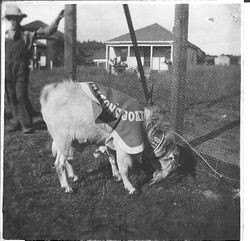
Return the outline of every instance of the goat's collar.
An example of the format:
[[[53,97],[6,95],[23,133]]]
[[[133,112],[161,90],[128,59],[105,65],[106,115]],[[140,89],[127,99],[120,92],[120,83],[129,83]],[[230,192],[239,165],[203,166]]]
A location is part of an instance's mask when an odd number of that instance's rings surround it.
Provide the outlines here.
[[[149,141],[155,153],[156,153],[163,143],[165,138],[165,136],[164,132],[160,131],[157,131],[155,134]]]

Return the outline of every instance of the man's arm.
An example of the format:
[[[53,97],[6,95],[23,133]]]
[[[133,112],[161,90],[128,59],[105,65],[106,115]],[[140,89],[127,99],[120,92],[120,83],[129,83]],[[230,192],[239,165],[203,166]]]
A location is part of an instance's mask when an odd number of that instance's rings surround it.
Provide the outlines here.
[[[44,28],[41,28],[39,29],[35,32],[35,36],[33,36],[37,39],[43,39],[48,38],[48,37],[56,32],[60,21],[64,16],[64,10],[62,10],[57,17],[52,23],[52,24]]]

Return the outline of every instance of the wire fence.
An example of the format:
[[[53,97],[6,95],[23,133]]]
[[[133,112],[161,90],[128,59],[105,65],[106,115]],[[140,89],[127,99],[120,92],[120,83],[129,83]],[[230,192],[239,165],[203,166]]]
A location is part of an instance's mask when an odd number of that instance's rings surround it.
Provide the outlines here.
[[[240,83],[241,77],[240,58],[236,56],[209,56],[194,44],[187,42],[187,57],[185,65],[187,65],[186,80],[185,86],[178,86],[185,89],[185,102],[183,106],[184,118],[179,120],[183,126],[183,133],[182,138],[195,149],[195,154],[200,153],[198,158],[203,164],[196,169],[218,177],[217,172],[231,181],[239,182],[239,171],[227,171],[239,166],[240,146]],[[121,36],[116,37],[98,46],[98,42],[78,43],[75,59],[76,77],[77,82],[93,81],[122,91],[146,105],[145,90],[142,86],[136,58],[136,52],[128,32]],[[138,46],[137,50],[140,55],[148,91],[151,99],[151,103],[160,106],[163,110],[166,122],[171,122],[171,109],[173,98],[171,97],[174,75],[173,49],[175,37],[172,32],[157,24],[155,24],[142,28],[135,31]]]
[[[179,168],[164,181],[153,186],[148,185],[149,177],[140,169],[129,177],[138,189],[138,196],[127,196],[122,183],[118,184],[111,179],[112,174],[108,158],[101,157],[93,158],[97,146],[90,146],[81,153],[75,153],[75,161],[70,162],[80,177],[77,183],[71,183],[75,191],[73,195],[65,195],[59,189],[60,185],[55,170],[51,168],[55,160],[51,153],[51,138],[44,124],[34,123],[35,133],[31,135],[24,135],[20,132],[4,133],[3,174],[3,207],[4,239],[36,238],[55,239],[59,237],[71,239],[116,238],[122,239],[142,237],[147,239],[176,238],[193,237],[197,239],[239,239],[240,233],[240,122],[241,69],[239,56],[208,56],[201,48],[190,42],[186,43],[187,51],[186,62],[181,62],[181,69],[186,68],[185,85],[178,84],[178,96],[173,91],[177,72],[174,54],[175,37],[172,31],[156,23],[139,29],[132,13],[131,17],[137,41],[137,52],[140,56],[149,98],[145,98],[145,89],[142,84],[142,76],[138,67],[135,48],[130,38],[129,30],[122,35],[117,34],[105,42],[91,41],[78,41],[72,36],[81,25],[69,26],[66,18],[74,11],[80,11],[76,8],[68,9],[65,14],[65,32],[60,35],[61,41],[55,38],[56,34],[49,39],[45,48],[38,44],[36,53],[40,52],[48,63],[39,69],[31,71],[29,93],[32,103],[36,109],[40,109],[39,97],[42,89],[45,84],[62,81],[70,71],[70,75],[77,82],[95,82],[119,90],[136,99],[146,107],[149,103],[160,107],[170,131],[182,145],[181,149],[184,154],[180,162],[184,168]],[[173,113],[173,99],[181,110],[182,118],[175,118],[178,126],[182,126],[182,133],[172,129]],[[8,105],[4,105],[4,120],[5,128],[11,120],[11,112]],[[86,16],[76,19],[80,12],[71,17],[71,21],[83,21]],[[91,13],[102,22],[102,15],[95,12]],[[179,93],[185,93],[180,98],[185,101],[180,106]],[[124,15],[124,22],[118,23],[127,27],[127,21]],[[68,49],[64,47],[64,43],[71,45]],[[99,9],[99,4],[95,6],[95,10]],[[216,38],[212,44],[218,44]],[[62,56],[67,56],[67,62]],[[69,56],[64,52],[70,51]]]
[[[239,129],[240,119],[240,66],[212,66],[202,65],[188,68],[187,76],[187,86],[184,121],[184,133],[183,137],[204,157],[215,170],[226,176],[239,180],[239,172],[233,174],[224,166],[229,166],[233,169],[235,165],[239,165],[240,149],[239,140],[240,127]],[[77,79],[79,82],[86,81],[92,81],[103,84],[122,91],[146,105],[145,99],[141,85],[135,72],[126,72],[116,75],[107,73],[103,67],[88,67],[78,66]],[[162,108],[166,122],[170,123],[171,107],[170,99],[171,93],[171,70],[164,72],[153,71],[148,81],[153,87],[153,103]],[[199,169],[207,174],[209,173],[216,176],[214,172],[208,169],[206,165],[201,164]],[[207,85],[207,88],[202,87]],[[195,77],[200,75],[201,77]]]

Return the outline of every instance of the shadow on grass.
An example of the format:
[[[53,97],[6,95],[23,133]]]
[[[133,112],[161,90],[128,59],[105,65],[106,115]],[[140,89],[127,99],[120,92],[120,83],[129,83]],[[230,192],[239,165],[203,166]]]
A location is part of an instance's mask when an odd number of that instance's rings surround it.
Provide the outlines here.
[[[241,95],[240,94],[238,91],[232,94],[222,96],[219,98],[211,100],[203,100],[196,102],[190,103],[185,109],[186,111],[195,106],[199,105],[206,104],[206,108],[209,108],[217,104],[233,97]]]
[[[194,156],[192,151],[188,148],[181,146],[180,166],[165,179],[163,180],[169,183],[177,183],[183,180],[186,176],[190,176],[195,178],[196,174],[196,160]],[[152,165],[149,164],[147,160],[143,162],[133,161],[133,166],[130,170],[129,178],[133,185],[137,189],[137,194],[141,194],[143,189],[145,185],[148,185],[153,177],[153,174],[155,170]],[[98,168],[94,170],[89,171],[84,175],[79,178],[78,183],[82,183],[88,179],[112,179],[112,170],[110,164],[106,162],[101,162]]]
[[[86,180],[88,178],[92,176],[96,176],[100,174],[104,174],[104,177],[109,178],[113,177],[112,176],[112,173],[110,164],[108,163],[102,163],[104,164],[100,163],[102,164],[98,167],[98,169],[93,170],[87,173],[79,178],[78,182],[82,182]]]
[[[239,120],[235,120],[220,128],[216,130],[210,132],[204,135],[194,139],[195,140],[190,141],[190,145],[195,146],[197,146],[203,143],[220,135],[226,131],[227,131],[235,127],[240,125],[240,120],[238,119]]]

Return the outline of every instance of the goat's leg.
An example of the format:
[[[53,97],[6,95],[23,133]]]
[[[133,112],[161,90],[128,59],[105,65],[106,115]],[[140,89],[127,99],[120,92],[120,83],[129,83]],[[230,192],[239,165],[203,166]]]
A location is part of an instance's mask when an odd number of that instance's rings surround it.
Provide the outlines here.
[[[75,183],[78,179],[78,176],[76,175],[75,174],[73,170],[72,166],[66,159],[65,164],[65,166],[68,173],[69,178],[72,178]]]
[[[122,178],[125,188],[126,189],[129,191],[129,194],[133,194],[136,190],[131,183],[128,178],[128,170],[132,165],[132,161],[131,156],[123,151],[119,148],[117,151],[117,163],[119,170],[119,172]]]
[[[109,159],[110,165],[111,163],[112,173],[113,177],[117,180],[115,181],[119,181],[118,182],[122,180],[121,176],[118,170],[116,162],[114,158],[115,157],[111,157],[110,155]]]
[[[57,151],[57,157],[55,162],[55,166],[57,171],[60,182],[62,188],[65,188],[65,192],[72,192],[72,188],[69,186],[66,175],[65,168],[65,163],[66,159],[64,155],[59,152],[61,151]]]

